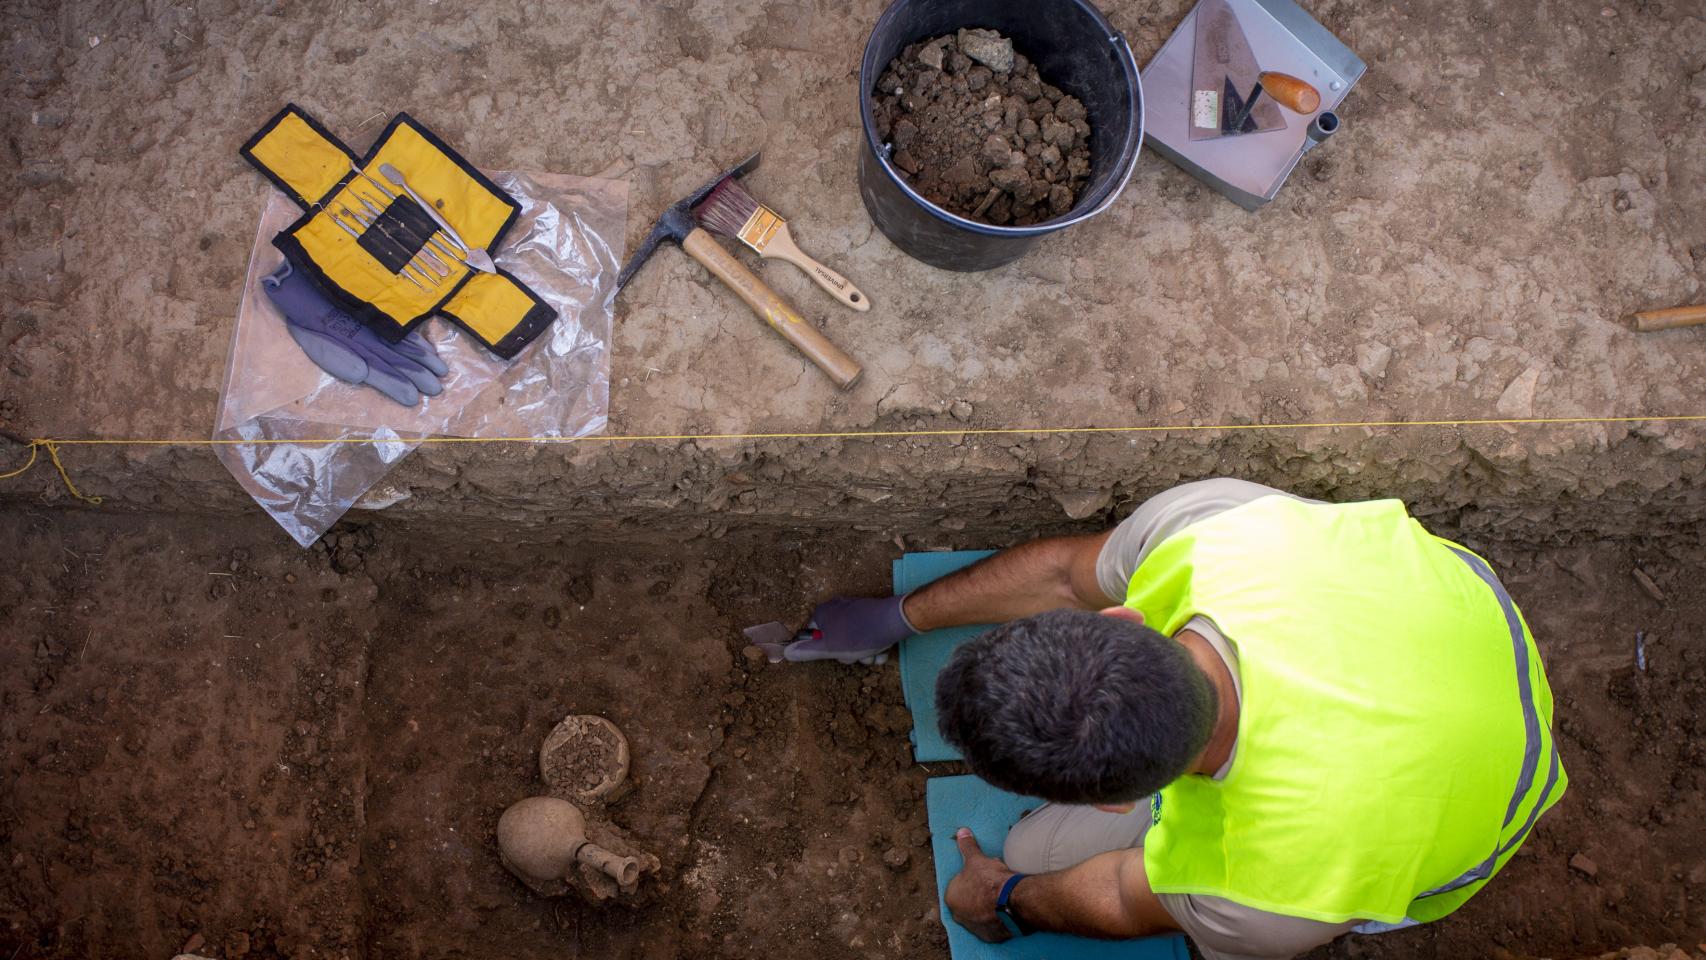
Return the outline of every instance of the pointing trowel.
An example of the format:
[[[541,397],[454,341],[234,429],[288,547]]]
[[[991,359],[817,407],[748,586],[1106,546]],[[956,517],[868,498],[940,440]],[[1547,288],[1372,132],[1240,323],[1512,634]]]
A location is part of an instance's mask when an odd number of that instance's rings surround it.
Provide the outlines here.
[[[1307,82],[1289,75],[1260,69],[1229,0],[1203,0],[1196,12],[1195,50],[1190,107],[1190,140],[1200,140],[1283,129],[1288,124],[1278,108],[1282,105],[1303,115],[1313,114],[1321,105],[1320,93]]]
[[[770,663],[781,663],[784,659],[783,649],[792,642],[820,637],[821,633],[812,628],[795,631],[780,622],[773,622],[747,627],[742,631],[752,643],[764,652]]]

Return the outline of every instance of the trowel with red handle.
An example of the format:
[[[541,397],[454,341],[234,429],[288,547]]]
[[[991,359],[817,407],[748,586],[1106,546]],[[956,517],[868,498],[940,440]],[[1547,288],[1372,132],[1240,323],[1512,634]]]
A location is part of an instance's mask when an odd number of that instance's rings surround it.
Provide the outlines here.
[[[745,628],[743,632],[752,643],[765,653],[770,663],[781,663],[784,659],[783,649],[791,643],[803,640],[821,638],[821,632],[809,627],[798,631],[793,630],[782,623],[775,621]]]
[[[1289,75],[1260,69],[1229,0],[1202,0],[1196,12],[1195,52],[1190,108],[1190,140],[1201,140],[1284,129],[1287,124],[1278,107],[1283,106],[1304,115],[1314,114],[1322,102],[1318,91],[1307,82]]]

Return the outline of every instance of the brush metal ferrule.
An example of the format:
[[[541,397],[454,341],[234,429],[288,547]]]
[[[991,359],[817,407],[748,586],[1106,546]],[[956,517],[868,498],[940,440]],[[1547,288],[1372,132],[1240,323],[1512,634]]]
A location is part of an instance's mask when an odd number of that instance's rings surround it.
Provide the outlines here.
[[[761,254],[770,241],[785,223],[784,219],[762,204],[759,204],[738,233],[739,239]]]

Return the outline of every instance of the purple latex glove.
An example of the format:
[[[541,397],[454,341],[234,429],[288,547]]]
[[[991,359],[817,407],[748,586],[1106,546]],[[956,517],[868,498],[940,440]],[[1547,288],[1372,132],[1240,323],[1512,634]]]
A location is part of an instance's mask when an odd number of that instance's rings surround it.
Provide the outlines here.
[[[264,291],[284,316],[289,334],[316,365],[342,381],[371,386],[397,403],[413,407],[423,396],[435,396],[443,390],[439,379],[449,372],[431,344],[415,330],[396,343],[390,343],[327,299],[319,289],[287,261],[261,281]]]
[[[790,644],[782,650],[786,660],[793,661],[835,659],[844,663],[869,662],[886,652],[891,646],[917,633],[903,612],[904,595],[881,598],[854,598],[836,597],[819,605],[813,612],[811,625],[820,635]]]

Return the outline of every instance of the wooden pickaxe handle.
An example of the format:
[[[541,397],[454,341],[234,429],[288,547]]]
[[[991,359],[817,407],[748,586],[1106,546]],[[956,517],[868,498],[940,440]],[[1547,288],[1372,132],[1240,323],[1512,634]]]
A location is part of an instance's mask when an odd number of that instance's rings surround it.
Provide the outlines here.
[[[760,318],[764,320],[843,389],[849,389],[862,375],[862,367],[815,328],[704,229],[695,227],[682,241],[683,248],[743,299]]]
[[[1639,312],[1633,315],[1635,329],[1642,332],[1656,331],[1696,325],[1706,324],[1706,304]]]

